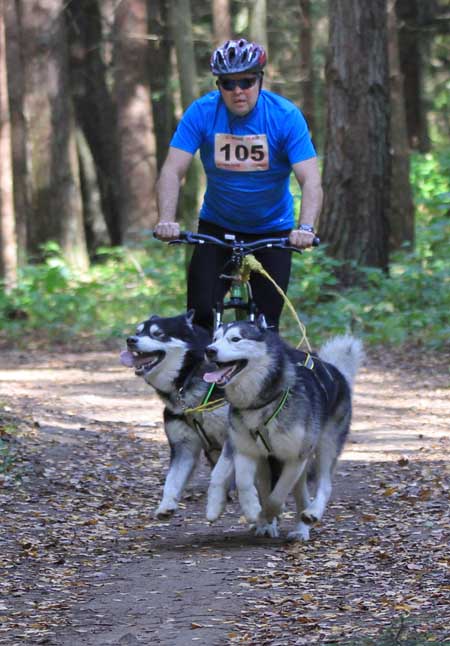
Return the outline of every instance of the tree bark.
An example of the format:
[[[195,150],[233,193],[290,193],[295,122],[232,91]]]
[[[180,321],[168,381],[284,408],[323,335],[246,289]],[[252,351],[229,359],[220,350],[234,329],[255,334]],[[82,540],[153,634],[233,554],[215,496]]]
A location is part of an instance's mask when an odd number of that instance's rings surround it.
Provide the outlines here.
[[[267,9],[266,0],[251,0],[250,5],[250,39],[264,46],[265,49],[268,50],[267,25]]]
[[[176,53],[181,95],[181,102],[184,111],[199,95],[199,91],[194,48],[191,9],[189,0],[173,0],[169,5],[169,18],[172,37],[175,44]]]
[[[421,14],[423,10],[422,5],[428,5],[422,0],[397,0],[396,9],[399,25],[399,49],[400,65],[404,78],[404,94],[407,126],[410,146],[422,152],[430,151],[430,142],[423,93],[423,58],[424,36],[421,30]]]
[[[84,224],[85,228],[86,240],[90,258],[95,258],[99,247],[104,247],[111,244],[111,240],[102,211],[102,198],[97,170],[92,153],[83,131],[80,127],[77,132],[77,147],[79,160],[81,193],[83,200]]]
[[[31,217],[31,181],[27,151],[27,126],[24,107],[25,88],[23,50],[23,44],[21,40],[20,19],[19,12],[21,3],[17,0],[4,1],[6,36],[6,46],[8,77],[8,86],[12,139],[12,159],[14,183],[14,206],[19,266],[25,264],[27,256],[27,224]]]
[[[213,0],[212,5],[213,29],[214,42],[217,47],[232,37],[230,7],[230,0]]]
[[[300,81],[301,107],[311,132],[314,133],[315,127],[315,121],[314,117],[315,113],[314,88],[314,71],[312,54],[313,52],[313,32],[311,16],[311,0],[300,0]]]
[[[267,26],[267,7],[266,0],[251,0],[250,5],[250,24],[249,28],[250,34],[250,38],[252,41],[260,43],[265,49],[269,57]],[[270,90],[271,86],[271,82],[270,75],[266,74],[264,81],[265,87]]]
[[[155,185],[157,168],[153,116],[146,66],[147,58],[147,29],[148,23],[146,0],[123,0],[116,8],[115,21],[115,47],[114,51],[115,67],[115,89],[118,113],[118,133],[120,153],[121,185],[122,204],[121,209],[122,233],[124,241],[148,238],[148,231],[154,227],[157,221]]]
[[[10,291],[15,285],[17,280],[17,248],[15,230],[13,191],[11,129],[10,125],[8,95],[6,52],[4,10],[4,0],[0,0],[0,159],[1,163],[0,168],[0,269],[6,291]]]
[[[110,240],[115,246],[121,243],[120,212],[120,179],[117,138],[117,114],[116,107],[108,87],[108,68],[105,51],[109,35],[102,32],[102,17],[98,0],[78,0],[67,6],[70,47],[71,88],[77,119],[90,150],[95,167],[95,172],[101,199],[98,203],[95,196],[88,196],[83,190],[83,203],[85,216],[94,217],[97,222],[103,218],[106,223]],[[91,245],[96,245],[95,240],[90,238],[90,251],[94,251]],[[92,208],[95,202],[98,212],[94,215]],[[91,181],[89,185],[96,191]],[[99,222],[99,228],[104,229]]]
[[[390,134],[392,162],[391,173],[391,192],[389,216],[390,242],[390,251],[399,250],[406,242],[412,247],[414,242],[414,208],[410,178],[410,161],[403,88],[403,79],[399,62],[397,23],[395,8],[396,0],[388,0],[389,65],[390,71],[390,89],[391,111]]]
[[[369,3],[362,3],[357,0],[329,0],[330,29],[329,48],[326,72],[328,101],[324,175],[325,196],[323,213],[320,219],[319,235],[327,245],[331,255],[345,262],[341,277],[347,283],[355,279],[350,263],[387,269],[388,257],[389,160],[389,112],[386,13],[386,0],[373,0]]]
[[[65,0],[22,0],[20,4],[22,24],[22,41],[24,45],[26,98],[25,107],[28,123],[28,146],[29,150],[32,188],[32,217],[28,225],[29,237],[32,249],[39,256],[39,245],[50,240],[57,240],[69,263],[83,270],[89,265],[84,232],[78,162],[76,147],[74,114],[70,96],[67,37],[64,13]]]
[[[169,17],[171,33],[175,44],[178,73],[180,84],[182,106],[184,111],[199,95],[193,39],[191,11],[189,0],[174,0],[170,5]],[[191,230],[195,229],[199,208],[199,186],[202,172],[200,162],[194,158],[188,171],[179,204],[180,218],[185,224],[186,228]]]
[[[171,88],[172,84],[171,46],[168,19],[167,3],[163,0],[152,0],[149,4],[149,29],[151,36],[148,49],[148,67],[150,83],[152,90],[152,103],[157,151],[157,165],[159,171],[167,155],[169,143],[176,126],[173,97]]]

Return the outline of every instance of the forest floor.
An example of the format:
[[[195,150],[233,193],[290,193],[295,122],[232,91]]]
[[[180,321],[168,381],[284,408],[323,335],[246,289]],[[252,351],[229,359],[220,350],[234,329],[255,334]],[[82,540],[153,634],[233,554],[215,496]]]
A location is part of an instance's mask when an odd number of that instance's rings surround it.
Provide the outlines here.
[[[242,519],[235,500],[218,523],[210,526],[203,517],[209,468],[202,462],[176,516],[165,523],[152,517],[160,495],[169,455],[162,427],[162,406],[149,387],[119,364],[117,351],[75,353],[64,348],[58,352],[2,350],[0,370],[0,643],[9,646],[46,644],[50,646],[163,645],[167,646],[244,644],[280,646],[326,644],[425,645],[450,644],[450,467],[448,461],[450,442],[449,357],[417,351],[392,356],[389,352],[373,352],[356,383],[352,432],[338,467],[333,495],[322,523],[313,530],[309,543],[288,543],[285,538],[294,521],[291,503],[287,506],[280,539],[255,538]]]

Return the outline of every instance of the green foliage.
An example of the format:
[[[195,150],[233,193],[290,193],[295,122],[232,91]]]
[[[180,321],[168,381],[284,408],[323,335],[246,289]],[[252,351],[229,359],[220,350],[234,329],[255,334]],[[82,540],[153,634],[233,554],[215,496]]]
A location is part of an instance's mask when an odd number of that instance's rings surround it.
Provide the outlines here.
[[[449,271],[450,154],[415,156],[412,161],[412,173],[417,209],[416,246],[413,251],[404,250],[392,258],[389,276],[374,268],[359,268],[362,286],[340,289],[334,275],[339,263],[327,256],[325,246],[294,257],[289,296],[307,329],[308,337],[314,346],[330,334],[352,331],[363,336],[368,344],[412,344],[438,349],[448,344],[450,330],[448,313],[450,309]],[[103,341],[122,338],[151,313],[174,315],[185,310],[185,263],[184,248],[168,246],[150,239],[145,249],[118,248],[98,250],[101,260],[86,275],[78,274],[69,268],[56,244],[47,245],[45,263],[23,267],[18,287],[10,294],[0,291],[0,314],[3,321],[3,335],[17,344],[27,347],[36,340],[68,341],[85,338]],[[285,308],[281,324],[284,335],[295,343],[301,338],[297,325],[289,311]]]
[[[450,149],[446,148],[438,154],[413,155],[411,161],[411,179],[414,191],[414,195],[419,217],[425,215],[425,220],[421,224],[430,224],[429,220],[441,215],[450,215]]]
[[[167,249],[163,244],[151,241],[147,249],[135,250],[124,248],[106,248],[97,250],[101,261],[92,267],[87,275],[78,274],[68,266],[57,247],[53,246],[44,263],[24,267],[21,273],[18,287],[10,295],[0,291],[0,311],[2,315],[4,329],[8,331],[9,338],[14,338],[18,344],[28,345],[38,337],[51,337],[54,341],[66,342],[78,337],[93,337],[104,340],[126,334],[134,324],[147,317],[149,313],[158,311],[165,312],[183,309],[184,294],[183,259],[181,250],[177,249],[171,254],[173,262],[166,262]]]
[[[358,268],[364,287],[337,290],[334,271],[338,263],[325,255],[326,251],[323,247],[295,258],[289,295],[307,328],[309,338],[315,346],[324,335],[353,331],[364,336],[367,343],[393,345],[408,343],[438,349],[448,346],[450,331],[449,315],[450,307],[450,217],[450,153],[446,151],[439,154],[415,155],[412,160],[412,179],[417,207],[416,226],[416,245],[413,251],[403,250],[391,259],[389,276],[374,268]],[[284,313],[283,323],[291,342],[299,338],[299,332],[289,313]]]

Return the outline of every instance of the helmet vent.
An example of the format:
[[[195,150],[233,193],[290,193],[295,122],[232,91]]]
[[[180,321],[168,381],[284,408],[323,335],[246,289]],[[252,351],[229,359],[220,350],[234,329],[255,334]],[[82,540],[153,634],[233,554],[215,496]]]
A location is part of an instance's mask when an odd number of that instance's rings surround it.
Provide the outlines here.
[[[244,39],[238,41],[230,40],[225,42],[223,45],[216,49],[212,55],[210,64],[211,70],[214,75],[224,75],[249,71],[257,73],[262,71],[266,63],[266,53],[263,47],[256,43],[249,42]]]

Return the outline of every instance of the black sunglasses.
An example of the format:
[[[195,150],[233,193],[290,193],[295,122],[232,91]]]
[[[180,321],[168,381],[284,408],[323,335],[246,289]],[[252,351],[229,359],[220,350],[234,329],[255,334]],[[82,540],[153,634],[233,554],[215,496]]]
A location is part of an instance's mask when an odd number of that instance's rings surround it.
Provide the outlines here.
[[[231,79],[220,79],[216,82],[226,91],[232,91],[238,86],[240,89],[245,90],[250,88],[254,86],[259,77],[255,75],[254,77],[238,79],[239,80]]]

